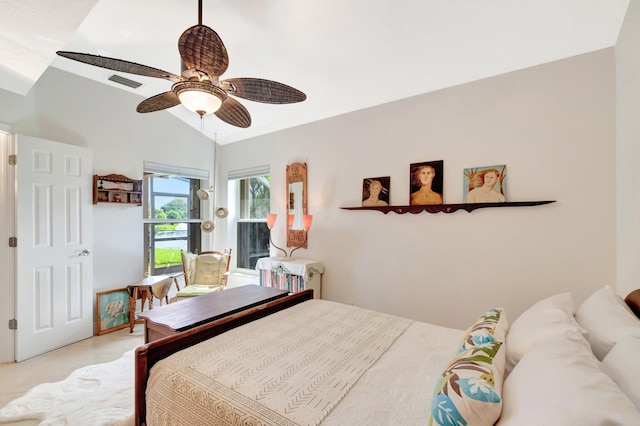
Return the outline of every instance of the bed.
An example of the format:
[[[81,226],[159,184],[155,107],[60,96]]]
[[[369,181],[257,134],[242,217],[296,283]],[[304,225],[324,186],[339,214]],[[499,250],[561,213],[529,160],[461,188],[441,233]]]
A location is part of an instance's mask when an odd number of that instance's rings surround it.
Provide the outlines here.
[[[509,325],[504,309],[495,306],[483,313],[465,330],[442,327],[314,298],[311,290],[302,292],[143,346],[136,350],[135,419],[138,425],[296,425],[319,424],[326,426],[353,424],[380,425],[444,425],[613,424],[640,424],[640,362],[636,355],[640,350],[640,322],[629,306],[640,306],[640,293],[623,301],[606,285],[575,309],[570,292],[540,300]]]

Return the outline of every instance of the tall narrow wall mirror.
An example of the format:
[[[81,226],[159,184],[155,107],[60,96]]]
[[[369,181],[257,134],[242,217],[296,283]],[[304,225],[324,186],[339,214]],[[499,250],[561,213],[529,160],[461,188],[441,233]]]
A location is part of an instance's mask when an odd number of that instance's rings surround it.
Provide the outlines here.
[[[306,234],[303,227],[303,215],[307,215],[307,167],[306,163],[297,162],[286,166],[286,185],[287,195],[286,199],[287,205],[287,247],[307,247]]]

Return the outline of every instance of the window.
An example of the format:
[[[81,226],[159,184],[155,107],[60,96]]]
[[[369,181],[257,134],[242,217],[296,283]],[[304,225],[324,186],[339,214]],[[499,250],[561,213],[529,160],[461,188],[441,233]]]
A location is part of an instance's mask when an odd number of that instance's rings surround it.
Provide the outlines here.
[[[158,167],[148,167],[145,162],[144,191],[145,221],[144,225],[145,245],[145,269],[150,276],[182,271],[181,251],[192,252],[201,250],[201,203],[197,195],[197,190],[203,186],[203,181],[197,177],[198,173],[172,169],[173,173],[183,173],[188,176],[175,175],[157,171]],[[208,171],[199,171],[202,176],[208,176]]]
[[[244,171],[245,175],[241,172],[229,175],[229,205],[235,207],[235,212],[233,216],[237,218],[235,222],[234,238],[236,243],[235,256],[237,268],[250,270],[254,271],[258,258],[269,257],[269,230],[266,223],[266,216],[270,210],[270,176],[266,167],[266,174],[254,175],[258,171],[265,172],[265,167],[248,171]],[[253,176],[246,176],[246,174],[253,174]],[[233,175],[237,177],[232,179]]]

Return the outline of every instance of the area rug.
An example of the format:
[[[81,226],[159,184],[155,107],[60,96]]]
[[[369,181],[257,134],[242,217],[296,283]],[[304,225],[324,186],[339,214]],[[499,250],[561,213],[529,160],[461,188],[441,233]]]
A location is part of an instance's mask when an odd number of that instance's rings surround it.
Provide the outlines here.
[[[134,358],[135,348],[124,353],[120,359],[111,362],[87,366],[77,369],[62,381],[37,385],[22,396],[12,401],[0,409],[0,425],[26,421],[41,425],[83,425],[106,426],[129,426],[134,424]]]

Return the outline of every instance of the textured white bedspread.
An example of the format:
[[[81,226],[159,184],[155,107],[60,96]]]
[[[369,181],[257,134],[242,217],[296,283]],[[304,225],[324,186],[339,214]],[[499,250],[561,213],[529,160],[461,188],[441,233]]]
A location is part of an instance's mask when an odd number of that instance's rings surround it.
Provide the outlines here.
[[[366,397],[359,390],[351,400],[376,404],[375,409],[388,410],[375,402],[378,397],[387,398],[393,394],[387,386],[395,382],[401,388],[428,386],[434,388],[436,373],[428,384],[416,379],[413,369],[430,360],[431,355],[415,352],[415,348],[425,349],[436,348],[447,356],[433,357],[439,371],[451,354],[462,332],[432,326],[437,332],[431,334],[419,327],[406,338],[401,337],[414,321],[323,300],[312,300],[226,333],[163,360],[152,369],[147,391],[147,421],[149,425],[168,424],[199,424],[312,425],[319,424],[349,391],[360,378],[369,375],[363,388],[373,383],[384,387],[370,388]],[[367,372],[381,356],[385,357],[394,377],[378,378],[378,372]],[[370,415],[372,408],[370,404],[368,409],[348,410],[349,419],[357,420]],[[429,402],[428,398],[413,398],[414,405],[422,405],[423,423]],[[392,347],[400,337],[413,350]],[[345,424],[339,410],[337,415],[330,415],[339,424]],[[444,330],[454,337],[443,343]],[[404,407],[405,401],[398,400],[390,406]],[[427,340],[426,344],[414,345],[414,339]],[[403,377],[412,378],[416,385],[411,385]],[[385,419],[398,418],[394,415],[385,414]],[[413,361],[408,354],[414,352]]]
[[[445,366],[450,360],[459,346],[464,331],[415,321],[358,381],[355,385],[322,423],[322,426],[364,425],[369,426],[423,426],[427,425],[431,400],[436,383]]]

